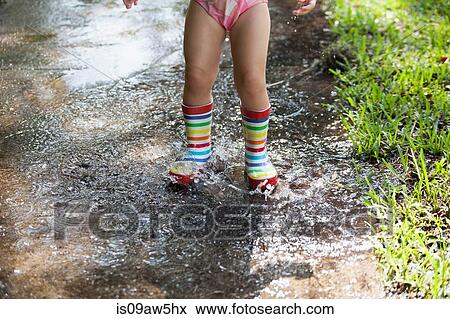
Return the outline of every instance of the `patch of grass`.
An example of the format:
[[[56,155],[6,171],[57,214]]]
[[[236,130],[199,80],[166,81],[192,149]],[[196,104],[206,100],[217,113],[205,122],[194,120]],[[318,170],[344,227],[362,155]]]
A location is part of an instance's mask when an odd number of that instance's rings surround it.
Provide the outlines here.
[[[340,42],[353,48],[355,59],[346,61],[346,66],[330,70],[339,81],[338,92],[341,98],[337,106],[342,113],[342,122],[355,146],[356,154],[362,158],[382,162],[394,178],[386,181],[380,186],[370,179],[366,180],[369,190],[364,201],[373,214],[383,222],[376,235],[377,241],[376,253],[384,271],[387,285],[392,292],[427,298],[450,297],[450,93],[448,89],[450,82],[450,65],[446,59],[450,54],[450,3],[446,0],[411,1],[407,0],[337,0],[332,2],[329,12],[329,19]]]
[[[56,33],[37,33],[35,34],[28,34],[24,35],[24,40],[29,43],[40,42],[46,41],[56,36]]]
[[[321,61],[321,65],[323,69],[327,70],[344,70],[354,61],[356,57],[355,58],[354,50],[352,46],[344,42],[340,41],[335,42],[330,44],[324,51],[322,55]]]

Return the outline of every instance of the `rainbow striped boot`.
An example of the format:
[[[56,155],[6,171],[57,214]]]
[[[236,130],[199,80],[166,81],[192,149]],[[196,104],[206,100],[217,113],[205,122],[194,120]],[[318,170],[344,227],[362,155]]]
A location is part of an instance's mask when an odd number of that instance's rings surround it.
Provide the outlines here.
[[[183,185],[187,186],[192,183],[195,176],[199,173],[211,156],[211,136],[212,110],[213,104],[212,102],[208,104],[199,106],[187,106],[183,104],[182,107],[185,125],[185,129],[187,141],[187,147],[183,155],[170,165],[169,170],[169,174],[174,182]]]
[[[269,158],[266,145],[267,139],[269,120],[271,109],[270,107],[262,111],[249,111],[241,107],[242,120],[245,142],[245,171],[251,190],[259,189],[263,191],[268,190],[270,191],[274,189],[278,182],[278,176],[275,168]]]

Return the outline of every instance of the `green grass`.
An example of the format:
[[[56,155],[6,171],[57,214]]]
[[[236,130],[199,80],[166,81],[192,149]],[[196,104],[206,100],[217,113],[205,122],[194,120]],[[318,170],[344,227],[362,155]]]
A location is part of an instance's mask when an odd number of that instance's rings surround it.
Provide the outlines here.
[[[387,0],[383,1],[367,0],[337,0],[332,2],[328,13],[330,22],[338,38],[336,46],[344,44],[347,52],[350,45],[354,50],[345,63],[332,71],[339,82],[338,91],[340,98],[337,106],[342,113],[341,119],[355,147],[356,154],[362,159],[381,162],[391,177],[382,182],[365,178],[368,189],[364,202],[382,225],[376,227],[376,249],[389,291],[415,297],[433,298],[450,297],[450,89],[450,63],[444,63],[446,57],[450,57],[450,3],[446,0]]]
[[[24,36],[24,40],[29,43],[40,42],[46,41],[55,37],[57,35],[54,33],[40,33],[36,34],[27,34]]]

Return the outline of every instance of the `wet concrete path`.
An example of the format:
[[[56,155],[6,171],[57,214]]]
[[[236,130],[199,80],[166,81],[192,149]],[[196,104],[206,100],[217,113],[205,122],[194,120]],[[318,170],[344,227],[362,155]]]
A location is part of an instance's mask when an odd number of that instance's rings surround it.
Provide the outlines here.
[[[292,20],[289,3],[273,0],[270,5],[273,22],[268,77],[274,112],[270,135],[270,150],[273,162],[280,169],[282,184],[269,198],[247,192],[243,174],[243,142],[240,134],[238,100],[234,90],[229,49],[227,44],[215,91],[214,132],[215,158],[210,172],[189,191],[171,186],[166,176],[167,165],[182,144],[183,128],[179,110],[182,87],[183,68],[181,47],[184,15],[188,1],[167,0],[145,1],[134,11],[125,12],[119,1],[91,1],[15,0],[0,6],[0,297],[146,297],[150,298],[279,297],[379,297],[384,295],[371,253],[367,212],[358,201],[360,192],[352,162],[351,144],[346,138],[336,115],[319,104],[333,100],[332,77],[322,74],[309,74],[278,83],[305,70],[319,58],[330,37],[322,12]]]

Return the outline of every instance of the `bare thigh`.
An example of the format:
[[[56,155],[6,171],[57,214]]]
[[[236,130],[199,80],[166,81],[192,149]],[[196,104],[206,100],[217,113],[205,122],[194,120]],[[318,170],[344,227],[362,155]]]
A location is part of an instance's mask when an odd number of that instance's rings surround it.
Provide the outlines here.
[[[184,53],[186,65],[185,78],[185,84],[183,98],[183,102],[187,105],[199,105],[209,103],[212,97],[211,91],[218,72],[222,48],[226,33],[224,29],[195,1],[190,1],[185,23],[184,44]]]
[[[265,109],[269,106],[269,101],[266,86],[266,68],[270,31],[270,17],[267,4],[258,4],[251,8],[240,17],[231,30],[230,35],[233,59],[235,84],[243,107],[252,110],[257,111]]]

